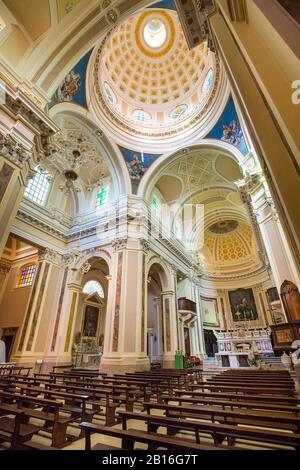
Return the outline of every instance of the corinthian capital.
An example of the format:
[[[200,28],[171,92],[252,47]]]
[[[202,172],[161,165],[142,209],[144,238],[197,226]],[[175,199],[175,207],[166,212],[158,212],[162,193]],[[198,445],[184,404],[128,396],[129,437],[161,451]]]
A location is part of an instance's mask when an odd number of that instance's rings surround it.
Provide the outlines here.
[[[30,153],[10,135],[6,135],[0,134],[0,154],[1,154],[10,161],[22,168],[24,164],[30,157]]]
[[[3,261],[0,261],[0,274],[8,274],[11,268],[10,264],[7,263]]]
[[[39,261],[44,261],[53,262],[57,261],[58,256],[59,258],[59,253],[54,250],[47,248],[41,248],[39,251],[38,256],[39,254]]]

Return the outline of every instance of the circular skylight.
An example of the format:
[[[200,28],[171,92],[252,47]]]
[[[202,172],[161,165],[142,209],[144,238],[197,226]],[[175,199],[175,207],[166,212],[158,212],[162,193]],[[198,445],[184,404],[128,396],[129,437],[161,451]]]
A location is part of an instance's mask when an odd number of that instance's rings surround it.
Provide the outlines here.
[[[148,46],[152,48],[158,48],[162,46],[165,42],[166,41],[167,33],[166,28],[164,24],[160,19],[153,18],[145,25],[144,30],[144,38]]]

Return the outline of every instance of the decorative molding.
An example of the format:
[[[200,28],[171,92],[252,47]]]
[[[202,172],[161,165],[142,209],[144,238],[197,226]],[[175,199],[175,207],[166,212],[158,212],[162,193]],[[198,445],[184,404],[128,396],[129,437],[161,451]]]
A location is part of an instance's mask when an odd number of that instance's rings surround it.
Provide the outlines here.
[[[115,25],[116,24],[118,20],[120,15],[119,14],[118,10],[116,8],[112,8],[106,13],[105,18],[108,24],[113,25]]]
[[[57,251],[47,248],[40,248],[38,252],[38,257],[39,261],[55,262],[60,255],[59,254]]]
[[[128,240],[127,238],[122,238],[124,239],[117,239],[112,241],[111,244],[114,249],[114,251],[117,251],[122,250],[127,248],[127,244]]]
[[[26,150],[24,146],[19,143],[9,134],[5,135],[0,133],[0,152],[3,156],[16,165],[21,169],[28,160],[29,160],[30,156],[30,151]]]
[[[9,273],[11,268],[11,265],[7,263],[4,261],[0,261],[0,274],[5,274],[5,275]]]

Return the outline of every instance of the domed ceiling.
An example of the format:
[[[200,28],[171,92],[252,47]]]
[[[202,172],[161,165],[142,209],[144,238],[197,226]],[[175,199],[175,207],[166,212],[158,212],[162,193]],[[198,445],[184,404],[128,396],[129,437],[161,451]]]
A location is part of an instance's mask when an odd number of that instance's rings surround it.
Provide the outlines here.
[[[160,138],[162,139],[176,136],[193,129],[201,124],[215,103],[220,76],[220,68],[213,53],[209,50],[206,42],[189,51],[177,12],[165,9],[148,9],[132,16],[112,31],[94,53],[93,76],[90,100],[92,108],[103,123],[108,124],[120,135],[122,144],[125,133],[138,140],[143,137],[148,140]]]

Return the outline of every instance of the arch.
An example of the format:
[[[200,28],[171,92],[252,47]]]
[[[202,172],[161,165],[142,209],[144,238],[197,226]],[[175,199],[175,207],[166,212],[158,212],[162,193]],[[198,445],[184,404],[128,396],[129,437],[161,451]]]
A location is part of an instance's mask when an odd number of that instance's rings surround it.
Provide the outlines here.
[[[83,286],[82,292],[90,295],[94,293],[98,293],[98,295],[102,298],[104,298],[104,290],[100,282],[96,279],[88,279]]]
[[[163,155],[156,159],[155,161],[147,171],[142,179],[138,189],[138,196],[148,199],[151,191],[157,181],[162,175],[164,169],[171,163],[173,163],[189,152],[201,151],[211,151],[216,150],[222,152],[238,164],[244,173],[243,166],[245,159],[244,155],[235,147],[231,144],[219,140],[211,139],[203,139],[197,143],[193,143],[189,148],[183,147],[179,148],[176,152],[171,152]]]
[[[99,150],[107,159],[110,166],[110,170],[116,184],[116,188],[118,188],[119,195],[124,194],[131,194],[131,183],[127,168],[123,158],[121,152],[116,144],[107,138],[104,134],[94,122],[90,113],[78,105],[71,103],[60,103],[51,108],[50,113],[50,117],[53,119],[60,116],[70,118],[85,128],[86,131],[90,133]]]
[[[159,278],[161,283],[162,289],[162,291],[165,291],[172,290],[173,286],[172,283],[172,279],[170,269],[166,263],[160,258],[156,256],[153,256],[149,261],[147,266],[146,273],[146,278],[148,279],[150,272],[153,267],[155,268],[155,271]]]

